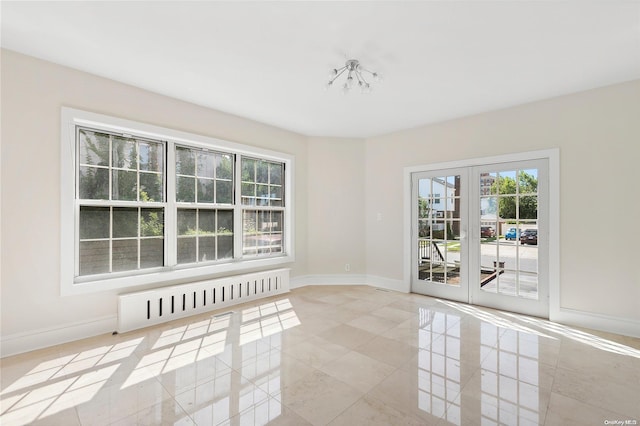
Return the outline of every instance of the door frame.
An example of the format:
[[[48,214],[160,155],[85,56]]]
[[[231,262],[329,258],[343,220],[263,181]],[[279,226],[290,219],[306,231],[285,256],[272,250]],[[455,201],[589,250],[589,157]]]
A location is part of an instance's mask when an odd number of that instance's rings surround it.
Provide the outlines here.
[[[434,282],[417,280],[414,275],[418,272],[417,264],[411,263],[411,274],[410,291],[414,291],[414,286],[423,285],[429,287],[433,297],[440,297],[456,301],[467,302],[469,297],[470,270],[469,245],[469,197],[465,194],[469,194],[470,168],[458,168],[433,171],[423,171],[412,173],[412,195],[415,196],[419,194],[419,190],[418,185],[414,185],[422,179],[433,179],[439,176],[460,176],[460,192],[455,195],[459,197],[461,192],[464,196],[460,197],[460,238],[459,236],[461,261],[459,275],[461,282],[459,286],[442,285]],[[418,223],[418,205],[412,201],[412,224]],[[412,241],[411,248],[411,258],[415,261],[418,257],[418,248],[414,241]],[[415,292],[418,294],[425,294],[420,292]],[[414,227],[413,232],[417,232]]]
[[[403,257],[404,282],[406,286],[406,292],[411,292],[412,268],[412,261],[411,257],[413,241],[412,230],[412,175],[416,173],[447,169],[482,166],[492,164],[544,159],[548,160],[548,177],[549,181],[548,192],[549,215],[548,220],[548,231],[549,257],[548,262],[549,316],[552,320],[560,315],[560,290],[559,286],[560,268],[560,231],[559,227],[560,215],[560,177],[559,148],[544,150],[532,151],[487,157],[476,158],[406,167],[404,169],[403,189],[404,195],[403,229],[404,241]]]
[[[470,258],[471,266],[469,302],[475,305],[501,309],[545,318],[549,318],[549,292],[548,267],[548,253],[549,249],[548,236],[548,215],[549,211],[548,188],[548,159],[537,159],[515,162],[489,164],[472,167],[471,177],[472,185],[470,196],[473,202],[482,200],[478,184],[482,172],[500,172],[514,170],[538,169],[537,200],[538,211],[536,224],[539,233],[542,237],[539,244],[534,247],[538,254],[537,261],[538,265],[537,286],[538,296],[535,300],[524,297],[517,297],[499,292],[492,292],[484,291],[478,284],[480,280],[481,255]],[[471,243],[481,251],[482,247],[480,236],[480,218],[478,215],[471,226]],[[517,250],[524,250],[516,240]],[[474,205],[475,211],[479,212],[480,205]],[[505,247],[502,243],[500,246]]]

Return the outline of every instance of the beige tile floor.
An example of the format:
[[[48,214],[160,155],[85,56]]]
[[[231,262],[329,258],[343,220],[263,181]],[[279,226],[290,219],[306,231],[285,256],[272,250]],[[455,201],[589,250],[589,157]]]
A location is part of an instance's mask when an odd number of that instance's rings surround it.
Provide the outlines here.
[[[298,289],[284,295],[234,307],[231,315],[203,315],[121,335],[105,335],[1,360],[1,425],[31,425],[213,425],[217,424],[336,425],[600,425],[616,422],[640,423],[640,339],[568,327],[533,318],[420,296],[387,292],[363,286],[328,287],[317,286]]]

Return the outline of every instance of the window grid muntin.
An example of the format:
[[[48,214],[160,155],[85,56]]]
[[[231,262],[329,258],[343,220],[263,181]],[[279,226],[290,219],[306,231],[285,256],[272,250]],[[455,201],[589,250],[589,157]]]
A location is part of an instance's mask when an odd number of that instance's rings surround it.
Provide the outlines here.
[[[195,211],[195,228],[192,234],[180,234],[180,224],[177,223],[176,247],[177,251],[176,265],[181,266],[197,264],[216,263],[227,261],[231,261],[234,257],[234,247],[235,245],[233,223],[233,209],[214,208],[198,206],[199,207],[191,206],[187,207],[178,207],[177,210],[176,220],[179,220],[180,212],[191,211]],[[195,243],[196,253],[195,251],[196,258],[195,262],[180,262],[179,240],[194,239]],[[200,260],[200,246],[202,238],[215,238],[215,255],[214,259]],[[200,221],[200,211],[211,212],[215,213],[215,230],[213,234],[201,232]],[[231,257],[220,257],[220,237],[226,237],[231,236]],[[220,231],[220,223],[219,212],[232,212],[231,223],[231,228],[228,232]]]
[[[167,266],[166,227],[166,176],[163,171],[158,172],[152,171],[140,170],[140,143],[155,145],[162,156],[159,166],[162,171],[167,169],[167,144],[162,141],[150,139],[82,126],[76,126],[75,139],[76,148],[75,193],[77,210],[76,217],[76,234],[75,277],[80,278],[88,277],[95,278],[102,276],[117,276],[128,273],[146,273],[156,269],[156,266],[141,269],[141,240],[162,239],[162,267]],[[80,239],[81,210],[86,207],[101,207],[109,209],[109,238],[93,239]],[[108,271],[104,272],[81,274],[81,246],[86,242],[108,241]],[[108,194],[107,198],[80,198],[81,175],[79,171],[84,167],[107,170]],[[95,165],[82,160],[81,134],[87,135],[91,133],[108,138],[108,159],[106,165]],[[114,199],[113,194],[113,170],[124,170],[136,172],[136,200],[126,200]],[[114,220],[113,210],[123,208],[137,209],[137,236],[122,238],[113,236]],[[114,241],[127,241],[136,240],[136,268],[119,271],[114,271]],[[135,168],[114,167],[114,137],[135,143]],[[162,225],[163,233],[162,237],[154,236],[141,236],[142,209],[157,209],[162,211]],[[140,172],[162,176],[159,193],[163,201],[149,201],[141,200]]]
[[[459,175],[450,175],[422,179],[428,181],[428,194],[418,195],[418,200],[424,200],[427,215],[421,215],[419,204],[418,218],[420,237],[418,250],[424,253],[429,253],[429,267],[418,272],[419,279],[439,284],[460,285],[452,281],[459,277],[459,272],[454,271],[450,272],[448,266],[456,256],[451,256],[450,244],[455,244],[459,240],[460,212],[456,210],[456,202],[460,203],[461,197],[455,181],[459,181]],[[434,255],[436,251],[436,245],[442,255],[442,259]],[[458,224],[458,236],[454,230],[454,224]],[[445,266],[443,272],[438,272],[442,265]],[[426,227],[428,232],[424,232]]]
[[[243,206],[268,207],[285,207],[284,191],[285,175],[286,171],[285,164],[281,162],[247,156],[242,156],[241,161],[241,186],[240,184],[241,203]],[[258,168],[260,164],[266,165],[267,171],[267,182],[261,182],[258,179]],[[253,178],[252,180],[245,178],[245,163],[253,162],[252,172]],[[276,166],[280,168],[280,183],[273,183],[275,179],[272,179],[272,166]],[[269,196],[259,196],[258,191],[258,186],[267,187]],[[280,197],[272,197],[272,188],[280,191]],[[251,188],[251,192],[247,194],[246,189]]]
[[[515,293],[504,291],[504,280],[499,273],[495,278],[496,282],[495,290],[482,290],[518,297],[523,297],[537,300],[539,296],[538,288],[533,294],[521,291],[521,276],[535,277],[536,288],[538,287],[539,269],[538,259],[536,259],[536,272],[521,270],[522,251],[520,240],[520,236],[528,226],[538,229],[539,221],[539,180],[538,175],[540,170],[536,167],[521,168],[516,167],[508,170],[496,170],[482,174],[479,180],[481,199],[494,200],[496,212],[496,220],[501,219],[511,222],[518,231],[514,242],[515,250],[515,268],[498,268],[504,272],[514,273],[515,277]],[[535,197],[536,201],[536,211],[535,218],[521,218],[520,203],[522,198]],[[500,213],[500,201],[512,197],[514,201],[514,218],[501,218]],[[535,178],[535,191],[521,191],[521,177],[522,172]],[[507,177],[515,182],[513,192],[502,192],[500,182]],[[501,262],[500,249],[505,243],[496,238],[496,258]],[[482,195],[486,185],[487,179],[491,179],[491,185],[486,195]],[[500,234],[499,223],[493,223],[497,235]]]
[[[76,154],[78,167],[76,167],[76,189],[75,193],[76,199],[80,201],[87,200],[95,201],[100,200],[105,201],[146,202],[166,203],[166,180],[167,158],[167,147],[165,142],[141,137],[116,133],[104,130],[99,130],[83,126],[77,126],[76,131]],[[108,171],[108,196],[106,199],[100,198],[80,198],[80,171],[82,167]],[[108,136],[108,160],[107,165],[96,165],[82,161],[80,145],[81,145],[80,136],[83,133],[90,133]],[[129,200],[115,199],[113,196],[113,170],[133,172],[134,170],[136,174],[136,200]],[[134,141],[135,145],[136,163],[135,169],[129,168],[115,167],[113,157],[113,143],[114,137],[121,138],[124,140]],[[162,148],[160,151],[162,152],[161,171],[140,170],[140,152],[139,147],[140,143],[155,145]],[[163,198],[159,200],[148,201],[140,200],[140,173],[154,175],[162,176],[160,196]]]
[[[174,194],[176,204],[187,203],[191,203],[211,205],[218,205],[231,206],[235,204],[235,187],[234,183],[235,154],[227,152],[212,150],[200,147],[191,146],[184,144],[174,144],[175,160],[173,167],[175,171],[176,181],[176,186]],[[185,173],[178,173],[179,150],[190,151],[194,162],[193,168],[194,170],[193,175]],[[194,192],[193,201],[180,201],[178,195],[180,189],[179,178],[184,178],[193,179],[193,190]],[[204,176],[199,173],[199,162],[198,155],[212,155],[214,160],[213,165],[213,177]],[[200,179],[213,182],[213,202],[201,201],[200,199],[199,183]],[[231,184],[230,202],[220,202],[218,195],[218,182],[226,182]],[[219,170],[218,159],[229,157],[231,170],[229,172],[231,178],[224,178],[218,177],[218,168]]]
[[[235,183],[236,154],[229,152],[208,149],[180,143],[174,146],[174,161],[173,165],[175,174],[175,199],[176,222],[175,265],[180,268],[192,265],[214,264],[232,261],[235,257],[234,248],[236,244],[233,217],[235,213]],[[180,215],[188,211],[193,211],[195,215],[195,228],[192,234],[188,235],[181,234]],[[179,201],[180,178],[193,179],[193,201]],[[213,212],[215,216],[215,232],[211,234],[202,233],[200,225],[201,212]],[[213,183],[213,202],[201,199],[200,182],[201,178]],[[214,238],[215,252],[214,258],[203,260],[201,245],[209,238]],[[179,173],[179,165],[184,157],[179,151],[188,153],[193,163],[193,174],[185,173]],[[194,242],[195,260],[191,261],[183,260],[184,253],[180,243],[190,240]],[[220,212],[231,212],[232,216],[229,232],[219,232]],[[218,182],[225,182],[230,183],[229,203],[219,202]],[[221,257],[220,249],[222,237],[231,236],[231,257]],[[202,166],[201,157],[209,157],[211,176],[201,170]],[[226,173],[229,178],[221,177],[220,171],[225,158],[229,163],[229,169]]]
[[[248,257],[259,257],[285,254],[285,243],[284,239],[285,233],[285,213],[284,208],[254,208],[246,208],[242,209],[242,255]],[[268,223],[268,224],[279,223],[278,229],[271,231],[264,231],[259,229],[261,224]],[[247,214],[255,215],[255,229],[252,231],[247,230]],[[260,215],[265,213],[269,214],[269,221],[260,220]],[[255,244],[247,244],[248,238],[254,237]],[[279,214],[280,218],[279,222],[274,222],[274,214]],[[272,244],[279,238],[280,243]],[[268,244],[260,244],[260,241],[268,242]]]
[[[99,123],[87,125],[88,121],[83,122],[77,121],[74,125],[75,142],[73,150],[76,159],[74,190],[76,202],[75,228],[78,233],[79,205],[94,205],[118,207],[136,207],[141,208],[162,207],[164,219],[164,259],[162,267],[145,269],[141,271],[115,272],[91,275],[79,275],[79,235],[75,237],[75,265],[74,282],[79,283],[108,280],[112,278],[132,277],[138,275],[145,275],[151,272],[169,272],[175,269],[188,269],[176,264],[176,213],[180,205],[171,194],[175,194],[175,146],[181,146],[230,154],[232,170],[230,180],[216,174],[216,180],[231,182],[232,203],[223,206],[234,211],[234,231],[233,244],[237,260],[242,260],[242,232],[236,231],[242,228],[242,211],[241,198],[236,195],[241,191],[240,166],[243,157],[256,159],[280,168],[280,184],[269,181],[272,187],[281,187],[281,199],[282,206],[277,208],[282,214],[282,239],[277,250],[271,250],[271,253],[246,257],[250,261],[267,258],[291,257],[288,249],[289,209],[283,206],[290,177],[286,174],[287,165],[292,159],[283,158],[280,154],[273,152],[256,153],[252,148],[233,148],[228,151],[208,148],[209,142],[201,142],[196,135],[193,140],[182,137],[175,138],[163,136],[155,137],[158,133],[130,130],[136,128],[135,123],[121,128],[126,130],[124,136],[139,141],[136,145],[137,158],[136,171],[138,177],[140,173],[154,173],[142,166],[140,142],[161,143],[163,158],[162,166],[164,171],[161,182],[163,202],[140,201],[140,180],[136,181],[137,189],[136,196],[139,201],[107,199],[113,197],[113,170],[132,170],[125,167],[113,167],[113,139],[109,136],[109,144],[107,148],[109,165],[91,164],[85,161],[81,164],[98,169],[104,169],[108,175],[106,179],[108,195],[105,199],[80,199],[78,191],[80,162],[78,159],[80,154],[78,134],[80,128],[108,135],[121,135],[120,127]],[[254,209],[274,208],[267,206],[250,206]],[[141,138],[137,133],[146,134]],[[138,265],[142,261],[139,254]],[[129,137],[129,133],[137,134]],[[252,152],[247,157],[246,152]],[[158,172],[153,174],[162,175]]]
[[[164,208],[160,207],[154,208],[147,206],[140,207],[122,206],[112,206],[101,204],[86,204],[78,206],[78,222],[82,221],[82,212],[83,208],[89,208],[108,209],[108,236],[95,238],[80,238],[80,228],[78,232],[78,244],[80,247],[83,243],[104,242],[108,243],[108,271],[91,274],[92,273],[80,275],[82,264],[82,257],[79,249],[78,252],[77,267],[78,271],[77,274],[82,277],[123,272],[140,271],[145,271],[159,267],[153,266],[146,268],[141,267],[143,254],[141,250],[142,241],[159,240],[163,240],[162,255],[162,263],[165,264],[166,253],[164,227]],[[136,265],[134,269],[114,270],[114,242],[120,242],[122,241],[136,241]],[[114,210],[122,210],[124,209],[135,209],[137,220],[135,236],[119,237],[114,236]],[[143,220],[142,213],[143,210],[157,210],[163,212],[162,224],[163,234],[160,236],[142,236],[142,224]]]

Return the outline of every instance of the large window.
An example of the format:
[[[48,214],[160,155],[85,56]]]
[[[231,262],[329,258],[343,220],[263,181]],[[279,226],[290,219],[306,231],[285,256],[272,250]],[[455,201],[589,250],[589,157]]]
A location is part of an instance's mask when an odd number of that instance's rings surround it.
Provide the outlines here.
[[[175,196],[178,209],[177,214],[178,233],[177,238],[177,264],[201,263],[218,260],[232,259],[234,255],[233,251],[234,179],[234,154],[215,152],[182,146],[177,146],[175,158],[176,186]]]
[[[259,256],[282,252],[283,216],[284,209],[283,188],[284,165],[281,163],[251,158],[242,158],[242,192],[243,218],[243,256]]]
[[[77,170],[76,198],[78,203],[78,240],[77,275],[81,276],[110,273],[159,267],[165,265],[164,248],[164,169],[165,147],[163,143],[101,132],[79,127],[76,134]]]
[[[127,287],[207,275],[293,261],[290,174],[294,164],[290,156],[237,144],[70,109],[64,108],[62,140],[62,256],[63,294]]]

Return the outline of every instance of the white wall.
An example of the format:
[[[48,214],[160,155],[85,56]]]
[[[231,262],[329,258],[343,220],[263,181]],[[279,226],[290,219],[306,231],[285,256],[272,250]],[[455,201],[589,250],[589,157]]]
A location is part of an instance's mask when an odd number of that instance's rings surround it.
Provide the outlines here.
[[[561,165],[561,280],[561,307],[601,319],[600,315],[626,319],[636,325],[640,319],[640,273],[634,266],[639,257],[640,228],[624,226],[626,220],[640,217],[640,203],[633,174],[640,158],[640,80],[632,82],[363,140],[307,137],[156,94],[5,50],[2,51],[1,122],[1,237],[0,334],[3,342],[43,338],[41,346],[72,336],[77,338],[105,331],[116,319],[116,292],[60,298],[59,284],[60,192],[59,186],[60,108],[66,106],[285,152],[296,156],[296,259],[291,276],[307,282],[346,280],[351,276],[375,285],[406,290],[403,266],[403,173],[404,167],[560,147]],[[616,203],[601,202],[606,196]],[[347,262],[352,270],[343,270]],[[616,204],[616,211],[606,208]]]
[[[553,148],[560,148],[560,265],[560,307],[587,315],[601,315],[627,320],[633,325],[640,324],[640,274],[636,266],[640,255],[640,228],[626,225],[630,219],[640,217],[640,202],[635,175],[640,161],[640,80],[408,130],[366,140],[366,197],[367,273],[398,281],[403,279],[403,167]],[[379,213],[383,222],[377,220]]]
[[[297,134],[159,95],[109,80],[8,51],[2,50],[2,80],[1,84],[2,120],[2,205],[1,230],[2,240],[1,303],[1,333],[3,345],[11,346],[13,342],[40,330],[44,345],[70,334],[104,332],[116,315],[116,292],[77,296],[61,297],[59,280],[60,260],[60,121],[61,107],[66,106],[279,151],[294,155],[296,162],[296,261],[292,268],[292,277],[306,274],[307,210],[307,164],[306,137]]]
[[[309,138],[308,151],[309,158],[308,181],[309,202],[308,207],[308,274],[313,275],[362,275],[366,273],[364,244],[365,240],[364,212],[365,192],[364,165],[364,141],[359,139],[323,138]],[[346,263],[350,265],[349,271],[344,270]]]

